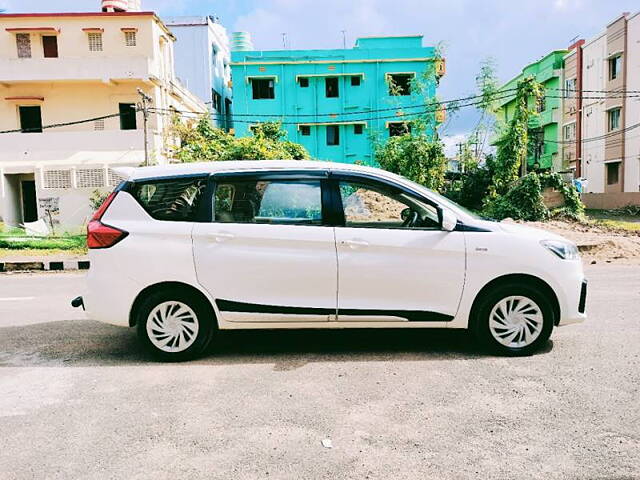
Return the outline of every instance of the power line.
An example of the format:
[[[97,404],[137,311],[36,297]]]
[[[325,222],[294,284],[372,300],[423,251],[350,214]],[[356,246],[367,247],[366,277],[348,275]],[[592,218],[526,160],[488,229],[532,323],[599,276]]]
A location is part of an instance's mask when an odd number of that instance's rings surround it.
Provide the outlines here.
[[[349,122],[361,122],[374,120],[395,119],[401,121],[406,117],[438,112],[439,108],[437,107],[432,109],[425,109],[421,111],[403,113],[401,116],[397,114],[384,116],[364,117],[349,120]],[[171,109],[158,109],[154,108],[153,111],[158,113],[168,115],[175,114],[192,118],[199,117],[205,115],[209,115],[209,112],[190,112]],[[286,115],[272,114],[268,115],[245,115],[248,117],[266,116],[284,125],[297,125],[306,122],[296,121],[281,121],[277,119],[286,117]],[[263,120],[240,120],[233,118],[232,121],[236,123],[258,123]],[[485,102],[480,101],[463,104],[457,106],[460,108],[479,105]],[[334,117],[341,116],[341,114],[333,114],[332,122],[308,122],[311,123],[341,123]],[[369,112],[357,112],[361,115],[371,113]],[[402,108],[395,108],[396,111],[402,110]],[[236,117],[235,113],[231,117]],[[225,118],[223,114],[221,118]]]
[[[75,125],[93,122],[106,119],[113,118],[121,116],[120,112],[115,114],[89,118],[81,120],[52,124],[40,127],[44,130],[45,129],[56,128]],[[41,129],[25,129],[20,128],[16,129],[0,131],[0,134],[10,133],[33,132],[37,132]]]
[[[633,130],[640,127],[640,123],[636,123],[625,128],[609,132],[605,134],[596,137],[592,137],[585,139],[581,139],[582,143],[586,143],[605,139],[611,137]],[[546,143],[563,144],[574,144],[578,142],[575,140],[542,140]]]

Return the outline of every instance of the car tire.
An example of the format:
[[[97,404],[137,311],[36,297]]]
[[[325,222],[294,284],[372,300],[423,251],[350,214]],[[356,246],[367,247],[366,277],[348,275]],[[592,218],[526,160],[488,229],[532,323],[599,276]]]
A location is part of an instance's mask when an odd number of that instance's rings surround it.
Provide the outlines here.
[[[546,344],[552,332],[554,324],[554,310],[550,299],[539,289],[534,286],[522,284],[512,284],[497,287],[482,297],[474,309],[472,321],[472,329],[475,336],[482,346],[493,353],[510,356],[524,356],[533,354]]]
[[[203,354],[211,342],[216,330],[215,313],[208,302],[189,291],[180,289],[168,289],[151,293],[141,302],[137,315],[137,330],[138,336],[144,347],[158,359],[164,361],[183,361],[195,358]]]

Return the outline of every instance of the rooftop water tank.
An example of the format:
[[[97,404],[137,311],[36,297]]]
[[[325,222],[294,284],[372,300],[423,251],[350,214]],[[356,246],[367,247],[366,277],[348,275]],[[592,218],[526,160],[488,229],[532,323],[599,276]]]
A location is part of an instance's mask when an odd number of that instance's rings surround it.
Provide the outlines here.
[[[245,51],[254,50],[254,47],[252,43],[250,33],[246,32],[233,32],[231,40],[231,51]]]

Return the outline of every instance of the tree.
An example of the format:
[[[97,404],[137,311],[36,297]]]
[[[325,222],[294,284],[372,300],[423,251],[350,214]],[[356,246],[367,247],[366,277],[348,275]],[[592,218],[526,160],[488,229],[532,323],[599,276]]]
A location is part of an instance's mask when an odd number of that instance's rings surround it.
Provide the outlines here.
[[[522,165],[526,166],[529,141],[529,130],[528,125],[530,117],[536,114],[535,110],[530,106],[530,98],[534,100],[534,105],[541,100],[543,94],[542,85],[532,77],[528,77],[518,82],[514,100],[515,104],[514,115],[495,143],[497,148],[496,159],[496,167],[494,171],[492,196],[505,194],[519,177]]]
[[[174,157],[181,162],[217,161],[232,160],[272,160],[277,159],[290,160],[300,160],[310,158],[309,154],[303,146],[285,139],[287,135],[279,122],[266,122],[255,125],[252,129],[252,136],[237,138],[213,126],[209,116],[205,115],[194,121],[185,123],[175,120],[173,130],[174,135],[179,141],[179,146],[175,146]]]
[[[439,190],[443,187],[445,178],[446,162],[442,143],[439,139],[433,140],[423,132],[411,134],[409,133],[399,136],[390,137],[386,142],[379,142],[375,144],[375,156],[377,161],[383,169],[403,176],[434,190]]]

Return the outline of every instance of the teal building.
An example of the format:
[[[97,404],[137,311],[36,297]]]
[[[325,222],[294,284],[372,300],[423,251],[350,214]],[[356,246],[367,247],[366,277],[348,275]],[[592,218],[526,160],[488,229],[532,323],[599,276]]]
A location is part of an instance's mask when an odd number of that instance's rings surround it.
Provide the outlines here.
[[[421,117],[431,134],[445,112],[424,104],[434,101],[439,78],[444,74],[444,59],[438,56],[435,48],[422,46],[422,35],[408,36],[359,38],[352,49],[255,51],[242,49],[242,45],[233,47],[231,64],[234,102],[234,129],[237,136],[251,136],[251,126],[259,121],[280,120],[287,131],[289,139],[305,146],[313,158],[350,163],[375,164],[373,148],[374,140],[405,133],[410,127],[408,121]]]

